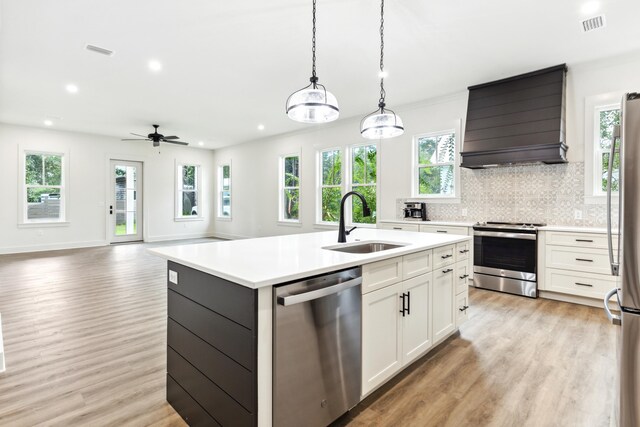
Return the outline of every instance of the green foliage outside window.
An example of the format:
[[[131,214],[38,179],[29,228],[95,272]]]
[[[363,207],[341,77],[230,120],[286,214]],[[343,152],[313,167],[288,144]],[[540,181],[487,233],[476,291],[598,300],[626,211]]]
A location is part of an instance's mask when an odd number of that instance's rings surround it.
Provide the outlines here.
[[[363,217],[363,207],[360,199],[356,197],[352,198],[352,222],[357,223],[376,224],[377,200],[376,194],[377,172],[377,147],[373,145],[359,146],[352,148],[352,190],[360,193],[364,196],[371,211],[370,217]]]
[[[608,166],[611,146],[613,139],[613,131],[615,125],[620,125],[620,117],[621,119],[620,109],[600,110],[599,117],[599,139],[600,149],[604,151],[601,156],[602,175],[601,180],[601,188],[603,192],[607,192],[608,176]],[[612,181],[611,183],[612,191],[619,191],[619,180],[620,160],[619,153],[616,153],[613,160]]]
[[[342,184],[342,154],[339,149],[321,152],[322,182],[321,196],[322,212],[321,217],[322,221],[331,222],[335,222],[339,221],[340,202],[342,195],[340,184]]]
[[[284,175],[283,179],[284,183],[283,212],[283,218],[289,220],[299,220],[299,210],[300,194],[299,187],[300,183],[299,170],[299,156],[291,156],[289,157],[284,157]]]
[[[454,195],[454,167],[453,163],[455,159],[455,133],[448,133],[439,135],[419,138],[417,143],[418,157],[418,193],[421,195]]]
[[[27,201],[30,203],[40,203],[42,194],[48,194],[52,198],[60,198],[60,189],[54,186],[62,186],[62,156],[58,155],[36,154],[27,154],[25,160],[25,182],[27,186],[30,186],[27,191]]]

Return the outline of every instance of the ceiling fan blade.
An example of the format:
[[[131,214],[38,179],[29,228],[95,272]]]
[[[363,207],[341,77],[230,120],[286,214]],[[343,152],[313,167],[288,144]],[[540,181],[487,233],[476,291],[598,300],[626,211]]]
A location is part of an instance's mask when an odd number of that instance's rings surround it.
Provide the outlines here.
[[[135,133],[130,133],[131,135],[138,136],[144,138],[148,138],[148,136],[146,135],[142,135]]]
[[[162,141],[166,142],[167,143],[177,144],[180,145],[185,145],[183,146],[190,145],[186,142],[178,141],[162,139]]]
[[[163,139],[179,139],[179,137],[177,136],[164,136]]]
[[[121,139],[121,141],[145,141],[149,139],[146,138],[144,139]]]

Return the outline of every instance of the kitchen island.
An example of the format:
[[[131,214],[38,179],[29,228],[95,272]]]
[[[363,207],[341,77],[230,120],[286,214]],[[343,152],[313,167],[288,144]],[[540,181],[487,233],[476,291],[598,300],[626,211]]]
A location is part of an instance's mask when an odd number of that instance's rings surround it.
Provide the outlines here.
[[[462,276],[457,276],[456,263],[467,266],[471,237],[372,229],[357,229],[348,236],[347,243],[336,244],[337,235],[334,231],[156,248],[149,251],[168,260],[168,349],[167,399],[189,424],[270,426],[273,422],[273,366],[274,286],[354,267],[362,268],[362,380],[360,398],[363,398],[426,352],[455,332],[459,323],[466,315],[466,282]],[[390,249],[367,253],[352,253],[339,250],[372,241],[400,245]],[[412,315],[405,316],[404,296],[414,291]],[[379,333],[384,328],[391,336]],[[462,281],[465,285],[464,292],[460,292]],[[461,303],[457,296],[465,297]]]

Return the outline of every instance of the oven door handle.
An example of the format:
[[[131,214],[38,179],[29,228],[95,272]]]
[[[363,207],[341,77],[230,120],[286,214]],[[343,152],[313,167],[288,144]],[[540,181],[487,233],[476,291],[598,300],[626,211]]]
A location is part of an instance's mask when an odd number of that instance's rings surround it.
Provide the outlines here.
[[[516,239],[533,240],[537,240],[537,234],[519,233],[505,232],[483,231],[478,231],[474,231],[474,236],[482,236],[504,238]]]

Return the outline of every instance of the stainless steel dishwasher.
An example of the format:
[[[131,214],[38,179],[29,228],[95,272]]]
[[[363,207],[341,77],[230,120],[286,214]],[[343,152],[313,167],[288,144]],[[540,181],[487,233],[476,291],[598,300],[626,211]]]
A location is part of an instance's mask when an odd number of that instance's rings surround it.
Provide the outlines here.
[[[299,426],[316,427],[326,426],[359,403],[361,387],[361,268],[358,267],[311,278],[306,280],[274,287],[273,384],[273,423],[275,427]]]

